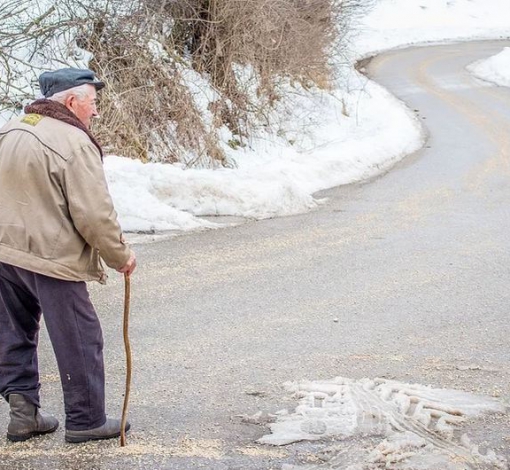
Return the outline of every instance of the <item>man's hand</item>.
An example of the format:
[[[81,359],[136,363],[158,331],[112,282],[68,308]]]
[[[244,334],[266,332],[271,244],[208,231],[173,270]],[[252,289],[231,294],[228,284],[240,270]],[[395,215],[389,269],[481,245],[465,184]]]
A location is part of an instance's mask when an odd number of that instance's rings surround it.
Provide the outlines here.
[[[135,252],[131,251],[129,259],[125,265],[121,268],[117,270],[119,272],[124,274],[131,275],[135,269],[136,267],[136,259]]]

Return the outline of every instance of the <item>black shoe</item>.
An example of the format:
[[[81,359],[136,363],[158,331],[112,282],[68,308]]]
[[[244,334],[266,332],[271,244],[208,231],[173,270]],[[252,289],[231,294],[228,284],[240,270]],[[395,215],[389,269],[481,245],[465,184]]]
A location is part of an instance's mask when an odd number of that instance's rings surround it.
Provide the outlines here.
[[[86,442],[92,440],[101,440],[119,437],[121,432],[121,420],[107,418],[107,421],[102,426],[88,430],[80,430],[78,431],[65,429],[65,441],[72,443],[77,443]],[[130,424],[126,423],[125,431],[127,432],[130,428]]]
[[[15,442],[24,441],[38,435],[54,432],[58,427],[59,424],[57,419],[40,411],[34,404],[29,401],[21,394],[11,393],[8,398],[10,409],[10,422],[7,431],[7,438]]]

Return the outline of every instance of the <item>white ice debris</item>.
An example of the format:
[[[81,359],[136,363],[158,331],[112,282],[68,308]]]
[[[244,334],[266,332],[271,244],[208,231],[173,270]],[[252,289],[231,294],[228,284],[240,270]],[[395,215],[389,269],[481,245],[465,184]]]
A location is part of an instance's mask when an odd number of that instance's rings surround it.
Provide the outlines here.
[[[463,470],[479,467],[482,463],[486,469],[500,470],[508,469],[508,463],[492,451],[481,454],[465,435],[462,439],[456,439],[454,432],[466,418],[473,418],[485,413],[504,413],[507,409],[497,400],[456,390],[442,389],[381,379],[363,379],[357,381],[337,376],[334,380],[289,383],[285,385],[300,401],[293,413],[280,414],[275,423],[270,424],[271,433],[258,440],[261,444],[284,445],[303,440],[340,439],[359,437],[380,437],[380,443],[366,455],[364,461],[348,466],[340,466],[338,459],[334,455],[327,464],[309,467],[305,469],[344,468],[350,470],[373,470],[377,469],[406,470],[432,469],[451,470]]]

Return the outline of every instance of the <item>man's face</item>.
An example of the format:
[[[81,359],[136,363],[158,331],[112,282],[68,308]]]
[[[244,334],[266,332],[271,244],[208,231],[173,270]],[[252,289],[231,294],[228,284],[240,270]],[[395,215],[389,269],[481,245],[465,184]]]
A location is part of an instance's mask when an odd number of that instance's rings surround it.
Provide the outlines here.
[[[96,105],[96,88],[92,85],[87,85],[87,93],[84,97],[72,95],[67,99],[67,106],[86,127],[90,129],[92,118],[98,116]]]

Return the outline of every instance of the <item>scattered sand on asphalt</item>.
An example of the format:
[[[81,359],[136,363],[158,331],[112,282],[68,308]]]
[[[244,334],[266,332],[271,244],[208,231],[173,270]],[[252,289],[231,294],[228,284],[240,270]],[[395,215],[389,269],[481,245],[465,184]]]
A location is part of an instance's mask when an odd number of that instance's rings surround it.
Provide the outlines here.
[[[146,455],[155,456],[188,457],[197,457],[209,459],[220,459],[224,454],[222,441],[212,439],[199,439],[181,438],[176,445],[170,445],[166,446],[145,441],[139,438],[130,440],[128,436],[127,446],[121,448],[118,444],[108,443],[107,447],[104,443],[89,443],[77,445],[67,445],[50,448],[41,448],[42,441],[36,439],[29,442],[8,444],[4,447],[0,447],[0,457],[10,457],[18,459],[65,456],[79,456],[99,454],[104,457],[127,456],[142,456]]]
[[[288,457],[289,453],[283,449],[263,447],[261,445],[256,447],[252,447],[240,448],[236,449],[236,452],[243,455],[255,457],[261,456],[266,457],[280,458],[284,458]]]

